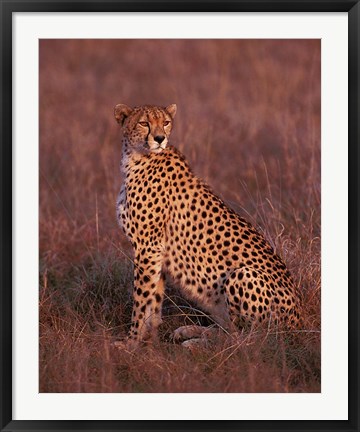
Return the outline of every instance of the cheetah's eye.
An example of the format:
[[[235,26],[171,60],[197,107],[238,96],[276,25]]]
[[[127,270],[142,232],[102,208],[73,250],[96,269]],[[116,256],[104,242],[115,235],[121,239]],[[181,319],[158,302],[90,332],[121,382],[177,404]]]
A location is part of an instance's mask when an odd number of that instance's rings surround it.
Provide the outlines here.
[[[148,127],[148,122],[139,122],[140,125],[144,127]]]
[[[164,126],[168,126],[171,122],[169,121],[164,121]]]

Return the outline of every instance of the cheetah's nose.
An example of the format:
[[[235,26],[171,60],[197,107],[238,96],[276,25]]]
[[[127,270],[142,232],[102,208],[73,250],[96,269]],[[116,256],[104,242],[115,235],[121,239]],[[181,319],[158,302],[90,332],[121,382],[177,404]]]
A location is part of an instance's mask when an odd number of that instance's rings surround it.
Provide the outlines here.
[[[154,140],[160,144],[164,141],[165,137],[164,135],[158,135],[154,137]]]

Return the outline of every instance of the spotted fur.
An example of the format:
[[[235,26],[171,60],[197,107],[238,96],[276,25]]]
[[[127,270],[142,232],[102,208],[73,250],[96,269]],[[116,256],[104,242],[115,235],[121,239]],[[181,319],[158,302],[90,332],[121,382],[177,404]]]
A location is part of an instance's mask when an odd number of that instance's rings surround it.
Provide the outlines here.
[[[176,109],[175,104],[165,108],[149,106],[130,108],[125,105],[116,105],[115,116],[123,128],[123,145],[122,166],[124,180],[117,202],[117,218],[134,249],[134,302],[129,340],[137,342],[146,339],[155,333],[161,321],[161,312],[165,286],[165,274],[171,275],[185,295],[194,300],[220,324],[226,328],[234,324],[242,326],[271,319],[281,322],[296,323],[299,317],[294,286],[291,276],[284,263],[267,241],[252,225],[233,211],[215,194],[205,182],[195,176],[180,151],[168,144]]]

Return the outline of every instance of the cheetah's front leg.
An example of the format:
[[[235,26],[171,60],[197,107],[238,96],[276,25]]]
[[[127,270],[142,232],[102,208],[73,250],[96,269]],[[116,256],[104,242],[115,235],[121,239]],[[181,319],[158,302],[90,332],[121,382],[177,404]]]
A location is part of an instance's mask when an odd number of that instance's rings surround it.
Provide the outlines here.
[[[131,326],[129,336],[129,342],[133,345],[142,340],[146,340],[156,337],[157,329],[161,322],[161,311],[165,286],[164,277],[161,271],[162,265],[162,257],[160,253],[155,250],[143,250],[136,251],[134,266],[134,287],[133,298],[134,300]]]

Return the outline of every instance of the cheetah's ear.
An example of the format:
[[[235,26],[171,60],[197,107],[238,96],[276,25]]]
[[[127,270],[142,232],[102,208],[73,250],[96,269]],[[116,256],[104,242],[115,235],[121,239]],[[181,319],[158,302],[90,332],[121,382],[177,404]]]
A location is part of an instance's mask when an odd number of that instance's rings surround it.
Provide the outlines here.
[[[126,118],[130,115],[133,110],[133,109],[126,105],[122,104],[117,104],[115,107],[114,112],[115,118],[118,123],[122,125],[123,125]]]
[[[170,105],[165,108],[167,112],[168,112],[172,119],[174,119],[174,118],[176,114],[177,108],[176,104],[172,104]]]

